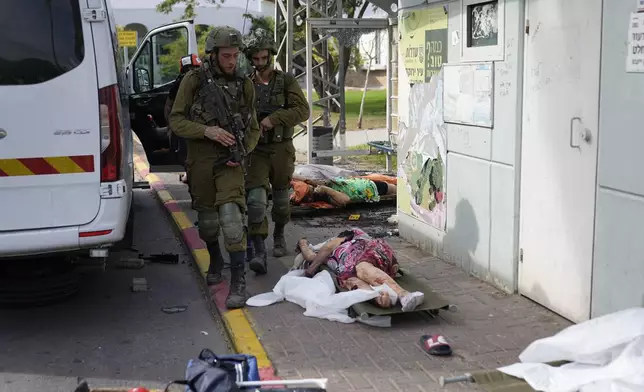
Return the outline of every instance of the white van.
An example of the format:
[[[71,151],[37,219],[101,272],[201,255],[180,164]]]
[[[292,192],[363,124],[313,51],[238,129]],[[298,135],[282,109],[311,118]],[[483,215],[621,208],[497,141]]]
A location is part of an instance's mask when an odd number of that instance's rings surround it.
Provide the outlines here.
[[[180,163],[173,156],[167,135],[159,135],[153,120],[163,127],[163,105],[172,81],[178,76],[179,57],[198,52],[194,24],[190,21],[164,26],[150,31],[142,41],[127,69],[123,69],[123,49],[119,47],[116,26],[108,0],[5,0],[0,15],[0,259],[60,252],[80,252],[93,257],[106,258],[108,248],[131,236],[132,191],[134,184],[132,130],[139,135],[147,151],[153,153],[152,170],[160,164],[174,171]],[[166,58],[177,54],[176,62]]]

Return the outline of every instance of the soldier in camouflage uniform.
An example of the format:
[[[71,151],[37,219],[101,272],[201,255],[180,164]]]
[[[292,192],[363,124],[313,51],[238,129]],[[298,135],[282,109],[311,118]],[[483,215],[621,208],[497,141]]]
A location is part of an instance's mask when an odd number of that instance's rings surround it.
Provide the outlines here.
[[[246,239],[244,217],[246,210],[243,169],[238,162],[232,159],[231,148],[235,146],[236,138],[231,134],[230,119],[221,113],[222,101],[216,106],[216,90],[223,94],[232,113],[241,113],[245,129],[244,142],[247,153],[253,150],[260,136],[255,110],[254,86],[250,80],[237,72],[236,66],[242,34],[230,27],[216,27],[208,35],[205,48],[207,54],[201,67],[189,72],[182,80],[170,116],[170,126],[174,133],[187,140],[187,171],[194,209],[198,212],[199,230],[200,236],[207,245],[211,258],[207,278],[208,285],[221,283],[224,264],[219,248],[218,236],[221,228],[231,263],[231,283],[226,305],[230,308],[244,307],[246,301],[245,274]],[[212,88],[211,82],[220,88]]]
[[[273,256],[282,258],[286,253],[284,229],[290,218],[289,189],[295,166],[295,148],[293,143],[294,127],[309,118],[310,113],[309,106],[300,86],[292,75],[272,68],[272,58],[276,53],[275,42],[266,30],[258,29],[244,38],[243,52],[255,69],[250,76],[255,88],[257,117],[262,135],[256,148],[250,156],[250,166],[246,178],[250,264],[249,268],[258,274],[267,273],[265,239],[268,235],[267,202],[267,191],[271,189],[273,202],[272,219],[275,225],[273,234],[274,240]]]

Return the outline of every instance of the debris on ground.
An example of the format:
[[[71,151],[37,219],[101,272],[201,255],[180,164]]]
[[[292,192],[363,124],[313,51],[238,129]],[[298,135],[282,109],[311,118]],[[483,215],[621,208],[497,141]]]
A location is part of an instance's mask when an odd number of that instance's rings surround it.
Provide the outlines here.
[[[133,292],[144,292],[148,291],[148,287],[146,278],[133,278],[132,283],[132,287],[131,287]]]
[[[164,313],[171,314],[179,313],[184,312],[188,309],[188,306],[182,305],[177,306],[165,307],[161,309]]]
[[[160,254],[152,254],[148,256],[144,256],[143,254],[139,254],[139,259],[153,263],[166,264],[179,264],[179,257],[177,254],[163,253]]]
[[[113,265],[114,268],[119,269],[140,269],[144,267],[145,265],[145,260],[139,259],[123,259],[125,260],[120,260],[116,261]]]
[[[394,202],[389,204],[381,204],[377,206],[362,206],[356,205],[341,209],[308,210],[304,213],[300,212],[292,212],[292,222],[297,225],[304,227],[308,227],[345,228],[347,224],[347,216],[358,215],[360,227],[367,232],[369,227],[380,228],[389,224],[382,224],[387,221],[390,216],[396,212],[396,206]]]
[[[460,376],[450,377],[446,377],[448,378],[441,376],[439,379],[439,384],[442,388],[443,387],[448,384],[463,382],[475,382],[475,381],[472,375],[468,373],[465,374]]]
[[[358,221],[360,218],[360,214],[353,214],[348,217],[348,220],[353,221]]]
[[[376,238],[381,238],[399,236],[399,231],[398,229],[395,229],[391,230],[381,231],[373,233],[368,233],[371,237]]]

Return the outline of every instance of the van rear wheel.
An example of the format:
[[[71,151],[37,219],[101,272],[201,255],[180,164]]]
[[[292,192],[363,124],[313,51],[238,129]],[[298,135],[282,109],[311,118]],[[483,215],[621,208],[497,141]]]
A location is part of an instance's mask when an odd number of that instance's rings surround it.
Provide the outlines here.
[[[6,261],[0,264],[0,308],[16,308],[48,305],[65,300],[78,293],[80,286],[80,277],[74,265],[68,257],[57,257],[53,256],[33,259]]]

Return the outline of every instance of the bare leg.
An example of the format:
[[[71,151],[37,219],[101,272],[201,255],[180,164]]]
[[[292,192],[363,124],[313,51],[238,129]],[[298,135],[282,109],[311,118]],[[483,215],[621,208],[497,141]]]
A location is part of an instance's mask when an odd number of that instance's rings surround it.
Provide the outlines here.
[[[397,284],[394,279],[384,272],[367,262],[360,262],[356,267],[356,275],[362,280],[371,285],[378,285],[387,284],[398,296],[402,305],[403,311],[412,311],[422,303],[424,299],[424,294],[419,292],[410,293]]]
[[[346,195],[331,188],[327,186],[323,185],[316,187],[314,192],[328,195],[332,200],[332,201],[336,206],[343,207],[350,203],[350,198]]]
[[[344,281],[343,286],[345,288],[348,290],[358,289],[371,290],[372,290],[371,286],[367,283],[360,279],[356,277],[352,277]]]
[[[366,282],[371,285],[381,285],[386,283],[399,297],[401,297],[409,293],[394,281],[389,275],[367,262],[360,262],[356,267],[356,273],[358,278]]]
[[[373,291],[370,285],[366,282],[357,277],[353,277],[346,280],[343,284],[344,287],[349,290],[358,289]],[[377,305],[382,308],[389,308],[394,305],[391,300],[389,293],[385,292],[381,292],[379,297],[374,299]]]

